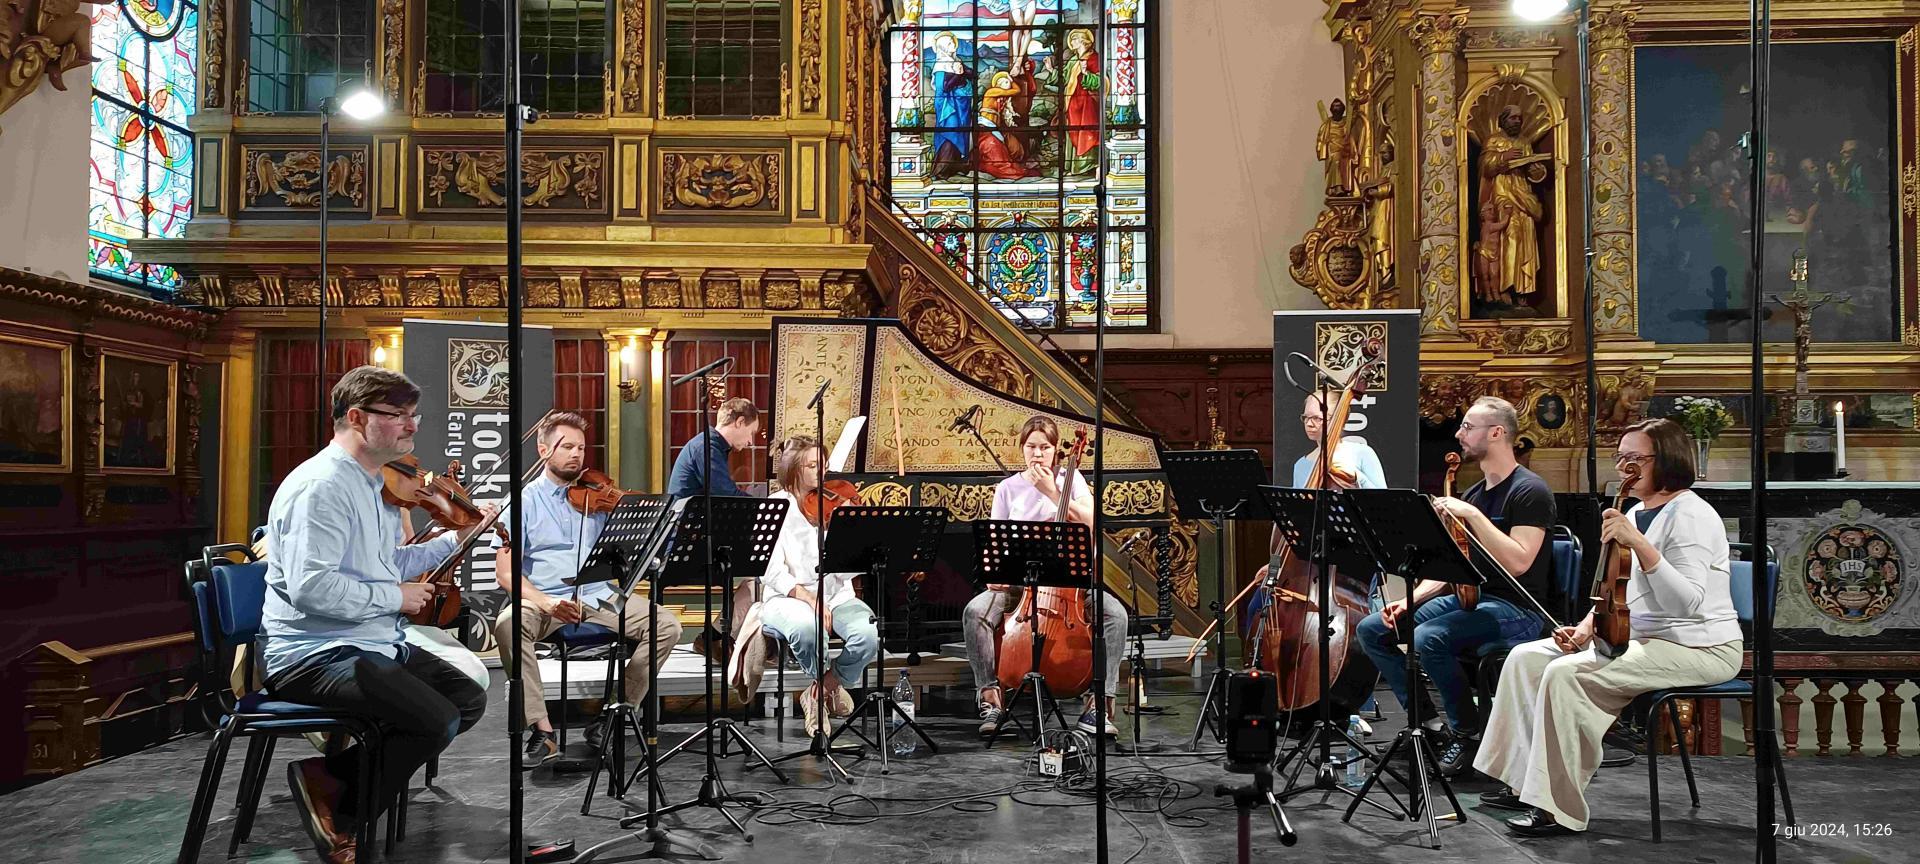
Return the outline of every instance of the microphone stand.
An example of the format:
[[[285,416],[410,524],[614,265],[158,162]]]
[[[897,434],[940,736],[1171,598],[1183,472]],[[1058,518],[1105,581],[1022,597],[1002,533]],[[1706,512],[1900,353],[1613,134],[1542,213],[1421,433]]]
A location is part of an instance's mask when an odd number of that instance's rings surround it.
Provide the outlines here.
[[[806,750],[775,759],[775,763],[811,756],[823,759],[829,781],[837,777],[852,786],[856,780],[834,757],[826,729],[829,724],[828,695],[822,683],[827,670],[827,620],[833,612],[827,607],[826,575],[823,571],[825,523],[824,490],[826,459],[826,448],[824,432],[824,395],[830,384],[830,378],[821,381],[807,407],[815,412],[817,444],[823,454],[816,464],[816,496],[821,502],[815,517],[816,550],[814,594],[818,608],[813,616],[816,632],[815,716],[819,722],[810,732],[810,743]],[[858,753],[856,744],[841,750],[847,753]],[[800,501],[801,508],[804,516],[804,501]],[[787,698],[783,692],[778,698]]]
[[[1010,473],[1004,463],[990,445],[985,441],[976,424],[971,421],[970,415],[964,415],[956,421],[957,425],[969,432],[983,450],[989,456],[1003,475]]]

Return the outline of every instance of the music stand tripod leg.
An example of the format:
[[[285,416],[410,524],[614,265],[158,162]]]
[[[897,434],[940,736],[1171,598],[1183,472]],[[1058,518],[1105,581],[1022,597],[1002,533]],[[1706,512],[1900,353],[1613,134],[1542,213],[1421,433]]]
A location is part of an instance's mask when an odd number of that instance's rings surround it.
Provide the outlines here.
[[[1215,669],[1209,680],[1190,742],[1189,750],[1198,751],[1202,730],[1210,730],[1217,743],[1225,743],[1224,719],[1226,708],[1226,681],[1231,677],[1225,649],[1225,634],[1228,596],[1225,592],[1224,565],[1224,523],[1226,514],[1239,508],[1244,502],[1237,502],[1231,507],[1223,509],[1212,507],[1205,501],[1201,501],[1206,516],[1210,518],[1215,529],[1216,545],[1215,577],[1216,587],[1216,598],[1213,604],[1215,615]]]

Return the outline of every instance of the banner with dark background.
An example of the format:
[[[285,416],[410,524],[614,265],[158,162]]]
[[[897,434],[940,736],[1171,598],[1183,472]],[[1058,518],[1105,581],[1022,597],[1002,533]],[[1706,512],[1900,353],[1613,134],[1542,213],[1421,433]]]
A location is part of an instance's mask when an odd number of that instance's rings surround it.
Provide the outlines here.
[[[1343,379],[1361,364],[1363,344],[1378,339],[1385,353],[1385,363],[1377,369],[1365,396],[1354,400],[1344,435],[1363,437],[1380,458],[1389,487],[1416,488],[1418,480],[1419,309],[1402,310],[1284,311],[1274,312],[1274,459],[1275,483],[1291,486],[1294,462],[1313,448],[1301,427],[1300,417],[1306,393],[1287,383],[1289,371],[1302,388],[1315,385],[1312,369],[1295,360],[1289,370],[1287,356],[1294,351],[1305,354]]]
[[[404,323],[404,371],[422,391],[414,452],[424,469],[441,472],[455,459],[462,467],[461,481],[477,504],[495,503],[505,508],[510,490],[508,447],[513,443],[507,408],[508,370],[506,325],[484,323],[459,323],[406,319]],[[553,402],[553,333],[549,327],[524,327],[521,335],[523,375],[519,428],[523,434],[549,411]],[[477,542],[461,574],[469,612],[490,619],[500,604],[490,543]],[[538,456],[531,436],[523,446],[523,465],[531,467]]]

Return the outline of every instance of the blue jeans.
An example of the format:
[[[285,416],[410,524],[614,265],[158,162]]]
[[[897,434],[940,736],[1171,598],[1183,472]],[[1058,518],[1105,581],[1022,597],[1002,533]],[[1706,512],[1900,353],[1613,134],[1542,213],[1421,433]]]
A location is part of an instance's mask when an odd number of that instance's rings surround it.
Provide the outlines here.
[[[1473,611],[1461,610],[1457,597],[1449,594],[1431,599],[1415,609],[1413,643],[1421,668],[1434,684],[1451,727],[1460,732],[1477,732],[1478,720],[1468,695],[1468,686],[1457,658],[1491,642],[1515,644],[1540,637],[1542,624],[1537,616],[1484,592]],[[1413,711],[1406,671],[1406,659],[1395,634],[1377,610],[1363,619],[1357,629],[1358,641],[1404,707]]]
[[[878,654],[879,640],[872,610],[864,602],[854,599],[833,607],[831,634],[842,637],[843,647],[838,656],[831,659],[832,670],[844,687],[859,687],[862,673]],[[761,613],[762,631],[790,644],[805,677],[816,680],[819,676],[818,617],[805,602],[791,597],[776,597],[765,602]]]

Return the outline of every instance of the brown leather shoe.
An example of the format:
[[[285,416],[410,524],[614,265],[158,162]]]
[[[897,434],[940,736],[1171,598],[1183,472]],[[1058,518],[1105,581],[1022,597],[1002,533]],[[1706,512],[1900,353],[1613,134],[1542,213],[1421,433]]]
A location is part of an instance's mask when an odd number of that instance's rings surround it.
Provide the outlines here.
[[[302,816],[302,822],[322,861],[328,864],[353,864],[356,860],[356,837],[350,830],[343,830],[336,822],[336,808],[344,793],[344,786],[327,772],[323,758],[312,758],[288,763],[288,778],[294,801]]]

